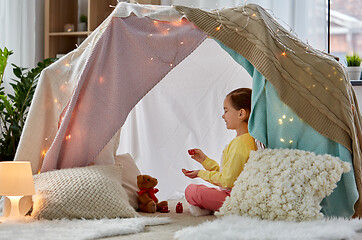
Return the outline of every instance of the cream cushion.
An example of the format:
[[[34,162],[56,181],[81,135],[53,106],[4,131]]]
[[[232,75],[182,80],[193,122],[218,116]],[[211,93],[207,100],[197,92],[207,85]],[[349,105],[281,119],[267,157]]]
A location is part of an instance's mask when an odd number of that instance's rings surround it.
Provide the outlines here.
[[[122,185],[124,188],[128,196],[130,205],[136,209],[139,207],[137,195],[137,191],[139,191],[137,184],[137,176],[141,174],[135,162],[129,153],[118,155],[115,158],[115,164],[121,165],[122,167],[122,178],[123,180]]]
[[[321,210],[320,202],[333,191],[341,177],[342,173],[350,171],[350,165],[331,155],[317,155],[313,153],[299,150],[285,149],[266,149],[255,151],[250,153],[249,159],[243,171],[239,176],[235,183],[230,196],[226,198],[224,203],[216,215],[224,215],[235,214],[269,220],[302,221],[319,219],[323,217]]]
[[[34,218],[41,219],[81,218],[90,219],[134,217],[138,215],[133,208],[129,204],[127,195],[122,185],[122,181],[121,166],[115,165],[96,165],[86,167],[57,170],[34,175],[34,180],[36,193],[33,197],[34,205],[32,215]]]

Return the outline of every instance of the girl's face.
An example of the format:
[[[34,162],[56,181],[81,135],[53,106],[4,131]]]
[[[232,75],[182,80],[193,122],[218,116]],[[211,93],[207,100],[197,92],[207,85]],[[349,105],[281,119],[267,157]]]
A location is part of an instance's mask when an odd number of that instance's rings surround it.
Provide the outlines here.
[[[243,109],[239,110],[237,110],[232,106],[230,97],[227,96],[224,101],[224,113],[222,116],[226,124],[226,128],[229,129],[237,129],[237,128],[242,122]]]

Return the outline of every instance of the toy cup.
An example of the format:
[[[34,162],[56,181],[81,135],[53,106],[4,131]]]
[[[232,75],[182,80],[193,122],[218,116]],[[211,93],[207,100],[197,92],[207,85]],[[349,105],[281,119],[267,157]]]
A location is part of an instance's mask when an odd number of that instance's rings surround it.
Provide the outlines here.
[[[168,206],[162,206],[160,210],[161,213],[166,213],[170,212],[170,209],[169,211]]]
[[[182,213],[183,211],[183,207],[181,202],[178,202],[176,206],[176,213]]]
[[[189,155],[195,155],[196,154],[195,149],[189,149],[188,151]]]

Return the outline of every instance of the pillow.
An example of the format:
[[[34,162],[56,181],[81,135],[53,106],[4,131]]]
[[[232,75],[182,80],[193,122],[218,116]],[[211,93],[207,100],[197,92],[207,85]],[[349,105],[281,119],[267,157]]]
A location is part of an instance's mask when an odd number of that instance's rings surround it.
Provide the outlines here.
[[[116,156],[116,152],[118,148],[120,140],[120,136],[121,130],[120,128],[116,133],[111,139],[105,146],[102,150],[96,157],[93,162],[96,165],[113,165],[114,163],[114,157]]]
[[[97,165],[85,167],[75,168],[57,170],[34,175],[34,181],[36,193],[33,197],[34,204],[33,208],[32,217],[39,219],[57,219],[66,218],[70,219],[77,218],[91,219],[132,217],[139,216],[133,208],[129,204],[127,195],[122,186],[121,166],[115,165]]]
[[[129,153],[125,153],[127,154],[117,155],[115,158],[115,164],[121,165],[122,167],[122,178],[123,180],[122,185],[124,188],[128,196],[130,205],[134,208],[138,210],[139,206],[137,195],[137,191],[139,191],[137,184],[137,176],[141,174],[138,168],[133,159]]]
[[[313,153],[300,150],[282,149],[265,149],[251,152],[249,159],[235,183],[230,196],[226,198],[220,210],[216,215],[223,215],[236,214],[270,220],[298,221],[315,220],[323,217],[320,204],[324,197],[328,196],[336,186],[336,183],[340,180],[342,173],[350,171],[350,165],[331,155],[317,155]]]

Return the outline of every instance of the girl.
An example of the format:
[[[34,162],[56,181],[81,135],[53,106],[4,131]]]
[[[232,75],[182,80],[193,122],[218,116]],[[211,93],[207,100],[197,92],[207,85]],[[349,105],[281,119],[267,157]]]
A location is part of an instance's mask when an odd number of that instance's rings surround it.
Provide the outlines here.
[[[248,121],[251,110],[251,89],[245,88],[239,88],[229,93],[224,100],[224,113],[222,117],[226,124],[226,129],[231,129],[236,131],[236,136],[223,151],[221,168],[217,162],[209,158],[199,149],[194,149],[190,156],[195,160],[204,166],[205,170],[190,170],[182,169],[183,174],[190,178],[194,178],[199,177],[219,187],[221,189],[213,188],[202,185],[190,184],[185,191],[185,197],[190,205],[189,209],[192,215],[197,216],[207,215],[212,213],[212,211],[217,211],[222,205],[226,197],[230,195],[231,190],[235,181],[243,169],[249,157],[250,152],[257,149],[255,141],[248,132]]]

